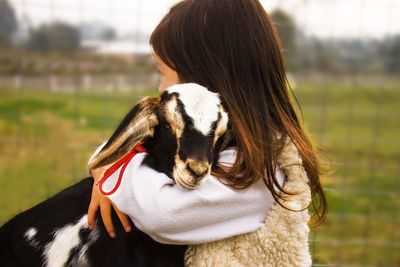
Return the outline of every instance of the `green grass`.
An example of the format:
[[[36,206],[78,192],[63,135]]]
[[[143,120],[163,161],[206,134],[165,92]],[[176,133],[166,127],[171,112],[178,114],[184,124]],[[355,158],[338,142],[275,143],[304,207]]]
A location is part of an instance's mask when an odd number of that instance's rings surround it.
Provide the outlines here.
[[[327,193],[330,214],[326,223],[317,228],[315,254],[315,263],[336,264],[387,266],[400,266],[400,217],[397,213],[400,209],[400,143],[398,139],[400,132],[400,118],[399,114],[400,86],[376,88],[370,87],[360,87],[354,88],[329,84],[321,86],[308,85],[297,88],[295,93],[302,107],[305,124],[316,143],[321,147],[333,174],[326,178],[324,183]]]
[[[393,85],[380,88],[368,87],[352,87],[330,84],[323,85],[301,85],[296,88],[295,93],[302,107],[305,124],[313,140],[321,147],[322,153],[331,168],[332,174],[323,180],[329,203],[329,216],[327,222],[316,229],[315,263],[384,266],[400,266],[400,217],[398,213],[400,209],[400,142],[398,138],[400,131],[400,117],[399,112],[400,86]],[[5,221],[20,211],[28,208],[85,176],[87,160],[96,147],[103,141],[107,139],[125,114],[137,101],[140,96],[157,94],[156,90],[124,93],[106,92],[81,92],[77,94],[43,92],[27,90],[20,91],[10,88],[0,88],[0,172],[0,223]],[[310,241],[314,236],[312,231]]]
[[[156,95],[157,91],[153,89],[130,93],[83,92],[78,95],[65,93],[55,93],[27,90],[20,91],[10,88],[0,88],[0,151],[0,196],[0,224],[20,211],[28,208],[87,175],[86,170],[86,164],[89,157],[100,143],[109,137],[122,118],[141,97],[148,94]]]

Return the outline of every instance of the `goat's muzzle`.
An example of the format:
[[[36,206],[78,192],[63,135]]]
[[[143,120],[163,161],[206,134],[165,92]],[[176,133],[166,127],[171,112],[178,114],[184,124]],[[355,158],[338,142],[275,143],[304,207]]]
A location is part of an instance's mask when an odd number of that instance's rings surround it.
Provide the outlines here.
[[[209,163],[206,161],[197,161],[192,159],[188,159],[187,162],[187,168],[196,178],[200,178],[204,177],[207,173],[209,167]]]
[[[180,160],[177,163],[174,169],[173,174],[175,181],[183,187],[189,189],[193,189],[200,185],[204,180],[205,177],[210,174],[211,164],[207,161],[188,158],[185,162]]]

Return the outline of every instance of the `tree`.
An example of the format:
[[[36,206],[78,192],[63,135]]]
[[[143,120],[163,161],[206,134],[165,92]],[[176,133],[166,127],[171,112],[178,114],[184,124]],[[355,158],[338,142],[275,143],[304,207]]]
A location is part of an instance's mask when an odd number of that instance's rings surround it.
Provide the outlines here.
[[[334,72],[333,62],[328,53],[325,45],[324,42],[316,38],[314,42],[314,52],[316,61],[315,64],[316,69],[323,72],[332,73]]]
[[[104,40],[108,41],[112,40],[116,38],[116,31],[112,28],[108,28],[104,30],[101,35],[101,39]]]
[[[295,46],[295,42],[296,26],[294,20],[284,11],[280,9],[275,10],[271,12],[271,17],[274,24],[277,30],[283,46],[285,50],[293,50]]]
[[[0,0],[0,47],[9,46],[10,44],[10,40],[12,39],[12,35],[16,32],[18,25],[14,9],[13,8],[8,2],[7,0]]]
[[[393,74],[396,73],[400,73],[400,35],[399,35],[392,37],[392,40],[384,43],[386,43],[385,48],[385,68],[388,72]]]
[[[117,34],[114,28],[103,23],[94,21],[95,22],[85,22],[81,24],[79,29],[82,40],[112,40],[116,38]]]
[[[281,9],[275,9],[270,15],[273,22],[276,28],[286,55],[287,63],[289,68],[293,67],[294,58],[296,53],[296,45],[295,41],[296,35],[296,26],[294,21],[291,16]]]
[[[0,31],[0,49],[6,49],[11,47],[12,46],[11,42],[9,38],[4,32]]]
[[[36,29],[32,30],[27,44],[28,49],[35,51],[42,52],[58,52],[62,53],[71,52],[79,49],[80,43],[80,36],[79,32],[77,28],[65,23],[61,22],[56,22],[52,24],[46,24],[42,25]]]

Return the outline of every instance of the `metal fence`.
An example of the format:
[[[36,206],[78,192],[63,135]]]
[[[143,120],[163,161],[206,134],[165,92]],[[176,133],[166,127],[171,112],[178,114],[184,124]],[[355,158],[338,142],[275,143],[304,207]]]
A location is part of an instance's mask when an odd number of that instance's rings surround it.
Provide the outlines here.
[[[397,60],[384,52],[374,52],[382,48],[382,44],[395,39],[397,18],[400,8],[396,1],[347,1],[347,5],[342,0],[320,1],[314,0],[290,1],[278,0],[269,2],[262,1],[268,12],[280,8],[292,17],[300,32],[294,35],[295,48],[289,48],[284,52],[292,61],[289,76],[294,92],[300,103],[306,125],[330,168],[332,173],[323,180],[330,207],[328,219],[324,224],[310,231],[310,245],[314,266],[400,266],[400,142],[397,137],[400,133],[400,75],[385,67],[388,61],[393,62]],[[47,72],[31,75],[20,73],[3,73],[0,77],[1,100],[0,105],[0,149],[4,151],[0,157],[0,184],[4,191],[1,202],[8,210],[0,214],[0,221],[4,222],[12,215],[46,198],[86,174],[85,166],[89,155],[102,140],[106,139],[126,110],[142,95],[155,92],[157,77],[150,71],[140,74],[125,69],[122,74],[91,74],[80,71],[64,74]],[[145,40],[140,31],[155,24],[173,1],[164,3],[160,10],[148,9],[144,2],[138,0],[125,8],[116,0],[100,1],[14,0],[9,2],[14,6],[18,18],[24,21],[24,28],[35,28],[41,23],[62,19],[79,26],[90,20],[98,20],[114,27],[135,43]],[[347,8],[356,12],[356,21],[349,19],[348,26],[353,28],[348,37],[339,35],[341,30],[337,21],[344,19],[338,15]],[[385,15],[385,21],[372,31],[367,23],[372,8]],[[340,47],[347,45],[346,40],[352,40],[354,45],[358,42],[360,49],[345,49]],[[40,177],[41,172],[46,176],[58,178],[30,180],[25,176]],[[26,52],[17,53],[18,61],[25,61]],[[154,16],[154,23],[145,24],[148,16]],[[17,181],[15,185],[9,186],[10,180]],[[47,19],[35,18],[41,14]],[[311,18],[316,16],[321,17],[319,21]],[[377,55],[370,61],[373,52]],[[50,54],[46,61],[51,61]],[[377,65],[372,62],[382,62]]]

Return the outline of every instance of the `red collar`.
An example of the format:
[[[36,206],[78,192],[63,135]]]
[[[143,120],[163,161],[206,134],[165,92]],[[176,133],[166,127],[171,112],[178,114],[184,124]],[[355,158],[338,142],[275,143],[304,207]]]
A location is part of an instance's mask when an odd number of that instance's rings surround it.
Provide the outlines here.
[[[127,165],[134,156],[139,153],[146,152],[146,148],[143,146],[145,142],[139,142],[129,153],[109,167],[105,172],[103,176],[100,180],[96,185],[99,185],[99,189],[102,194],[105,195],[110,195],[114,193],[119,187],[121,183],[123,174]],[[118,179],[116,184],[112,190],[108,192],[103,191],[102,187],[104,183],[109,177],[121,167],[122,164],[122,168],[119,174]]]

